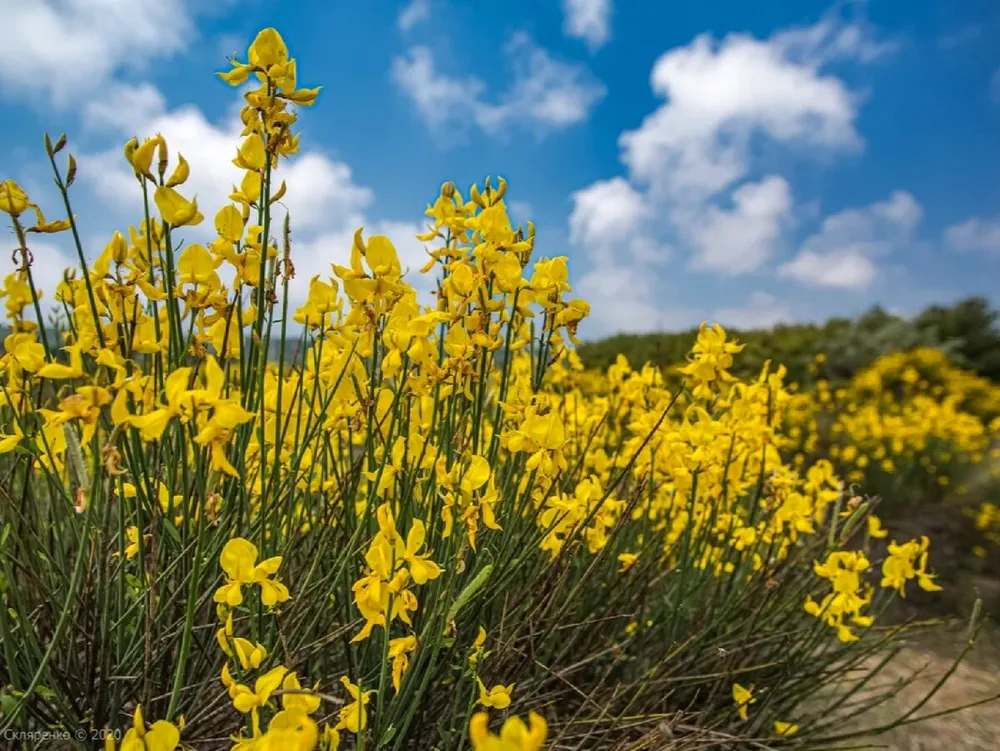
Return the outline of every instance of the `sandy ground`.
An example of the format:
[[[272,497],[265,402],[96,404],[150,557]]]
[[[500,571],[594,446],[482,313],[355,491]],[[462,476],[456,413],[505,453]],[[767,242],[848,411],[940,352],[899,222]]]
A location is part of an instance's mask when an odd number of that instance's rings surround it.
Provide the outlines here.
[[[865,739],[874,748],[883,748],[894,751],[995,751],[1000,748],[1000,700],[968,709],[957,713],[920,722]],[[869,718],[866,725],[900,716],[918,703],[952,665],[964,642],[964,628],[955,628],[931,637],[924,637],[919,643],[908,649],[886,668],[884,675],[887,680],[903,679],[926,664],[928,668],[912,684]],[[971,703],[1000,693],[1000,627],[987,622],[972,652],[930,702],[914,716],[920,716]]]

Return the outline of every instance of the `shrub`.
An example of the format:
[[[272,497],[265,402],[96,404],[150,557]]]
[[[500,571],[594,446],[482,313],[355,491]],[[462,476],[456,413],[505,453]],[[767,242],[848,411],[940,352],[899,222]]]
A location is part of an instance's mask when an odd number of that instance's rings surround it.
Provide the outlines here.
[[[584,372],[571,346],[588,305],[571,297],[565,257],[534,260],[534,227],[512,228],[505,213],[505,182],[463,193],[447,182],[428,210],[428,271],[440,272],[435,306],[422,306],[388,237],[355,235],[348,264],[311,281],[307,301],[293,309],[287,290],[293,270],[289,217],[276,217],[279,167],[298,150],[295,106],[312,105],[319,89],[298,89],[296,64],[276,31],[267,28],[221,78],[233,86],[258,79],[243,108],[245,131],[234,160],[244,177],[214,217],[215,239],[207,245],[181,242],[205,217],[183,187],[191,167],[158,136],[126,144],[142,216],[88,264],[69,202],[76,164],[59,167],[67,139],[45,140],[67,217],[49,222],[14,181],[2,183],[0,202],[16,233],[18,267],[5,283],[11,328],[1,363],[4,492],[0,501],[2,721],[5,732],[61,732],[84,748],[93,737],[123,738],[123,748],[337,748],[500,748],[661,746],[680,738],[690,747],[826,745],[865,731],[845,724],[895,693],[872,680],[916,624],[889,626],[880,615],[908,586],[934,590],[926,538],[891,545],[879,561],[868,543],[886,535],[866,500],[846,494],[829,461],[794,467],[778,451],[790,398],[780,367],[743,382],[729,373],[740,348],[721,328],[702,328],[676,390],[653,368],[617,363],[600,379]],[[80,262],[54,294],[66,314],[65,332],[46,325],[32,275],[30,233],[72,231]],[[875,731],[915,720],[920,706]]]

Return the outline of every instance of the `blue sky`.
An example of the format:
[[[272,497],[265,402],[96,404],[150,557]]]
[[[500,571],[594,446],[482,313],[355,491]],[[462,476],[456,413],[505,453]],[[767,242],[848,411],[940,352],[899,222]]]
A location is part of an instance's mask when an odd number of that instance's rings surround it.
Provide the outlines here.
[[[300,86],[324,85],[317,107],[301,112],[302,153],[286,170],[298,273],[293,294],[304,297],[309,277],[346,258],[355,227],[390,235],[415,273],[424,250],[417,240],[423,208],[445,179],[465,186],[490,174],[507,178],[512,216],[538,225],[537,255],[568,255],[575,292],[594,304],[584,335],[687,327],[707,319],[743,327],[856,313],[876,303],[904,313],[978,293],[1000,304],[1000,44],[1000,10],[992,0],[871,0],[865,2],[554,0],[483,3],[453,0],[272,2],[225,0],[0,0],[5,39],[0,54],[0,96],[4,101],[0,177],[17,179],[52,216],[59,215],[41,144],[41,131],[67,132],[81,169],[73,197],[89,255],[98,254],[113,230],[139,221],[141,205],[119,150],[127,138],[160,133],[192,163],[190,187],[209,216],[222,205],[232,180],[239,96],[211,75],[267,25],[278,27],[298,62]],[[33,246],[42,289],[52,290],[70,251],[61,236]]]

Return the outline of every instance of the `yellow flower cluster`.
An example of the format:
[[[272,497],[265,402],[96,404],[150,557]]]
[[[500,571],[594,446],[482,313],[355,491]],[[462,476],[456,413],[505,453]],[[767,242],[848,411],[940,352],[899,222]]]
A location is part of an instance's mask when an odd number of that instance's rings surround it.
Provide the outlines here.
[[[920,472],[941,486],[949,486],[953,478],[974,465],[986,466],[995,477],[1000,471],[1000,452],[994,444],[1000,428],[1000,388],[985,379],[954,366],[940,350],[920,348],[907,352],[895,352],[882,357],[855,375],[849,383],[834,390],[827,380],[819,379],[816,390],[796,393],[790,413],[788,440],[782,447],[799,452],[799,462],[822,449],[841,467],[848,481],[871,484],[875,474]],[[957,488],[957,493],[964,494],[964,485]]]

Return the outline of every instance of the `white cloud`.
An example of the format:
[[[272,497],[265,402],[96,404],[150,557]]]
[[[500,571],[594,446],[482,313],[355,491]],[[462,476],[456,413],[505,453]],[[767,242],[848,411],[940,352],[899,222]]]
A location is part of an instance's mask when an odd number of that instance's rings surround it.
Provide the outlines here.
[[[430,15],[430,0],[411,0],[403,9],[397,17],[397,26],[402,31],[408,31],[419,23],[428,19]]]
[[[609,180],[596,182],[587,188],[576,192],[572,196],[574,207],[569,220],[569,239],[572,244],[588,249],[594,263],[607,264],[622,260],[621,251],[629,251],[645,260],[656,256],[655,244],[645,233],[645,228],[653,215],[642,194],[620,176]]]
[[[791,261],[781,266],[779,270],[779,276],[792,279],[814,286],[847,289],[857,289],[869,286],[877,275],[877,268],[870,258],[852,250],[840,250],[821,255],[809,250],[803,250]]]
[[[724,326],[742,329],[770,328],[779,323],[786,322],[792,319],[792,311],[788,304],[780,301],[772,294],[761,291],[754,291],[743,306],[718,308],[714,313],[713,318]]]
[[[737,275],[756,271],[768,260],[785,226],[789,223],[793,202],[788,182],[778,176],[771,176],[758,183],[745,183],[732,192],[733,209],[724,209],[711,205],[700,214],[693,214],[684,220],[681,232],[688,240],[694,252],[691,262],[692,268],[717,272],[726,275]],[[683,216],[685,210],[679,210],[678,216]]]
[[[4,42],[0,49],[0,83],[8,90],[36,95],[42,92],[60,105],[83,99],[100,88],[117,73],[126,68],[134,70],[153,58],[169,56],[184,48],[194,36],[190,4],[183,0],[0,0],[0,13],[4,26]]]
[[[511,85],[499,96],[493,99],[486,95],[486,83],[475,77],[453,77],[438,70],[431,49],[425,46],[411,47],[406,56],[398,57],[392,62],[391,75],[393,80],[414,103],[420,116],[431,129],[438,132],[461,130],[471,121],[488,133],[496,133],[513,124],[521,124],[539,134],[568,127],[584,121],[607,90],[584,66],[556,59],[524,33],[515,33],[504,48],[512,73]]]
[[[691,200],[711,196],[746,175],[749,169],[749,141],[757,132],[781,143],[820,149],[856,148],[862,143],[854,127],[857,105],[841,79],[820,74],[817,63],[810,61],[796,62],[788,58],[784,44],[774,41],[761,41],[742,34],[730,34],[720,44],[705,34],[698,37],[689,45],[666,52],[655,63],[651,77],[652,90],[667,101],[645,119],[638,129],[621,134],[620,143],[631,177],[672,198]]]
[[[85,105],[82,113],[85,127],[98,131],[103,128],[110,128],[120,132],[129,132],[138,126],[145,126],[165,111],[167,105],[165,97],[156,87],[148,83],[142,83],[137,85],[115,84],[101,97],[90,100]]]
[[[962,222],[951,226],[946,229],[944,235],[944,242],[949,249],[961,252],[979,252],[995,254],[1000,254],[1000,217],[987,219],[974,217]]]
[[[877,39],[871,24],[863,16],[847,21],[843,17],[846,8],[844,4],[839,4],[825,14],[821,20],[812,26],[790,28],[775,35],[772,40],[783,48],[785,55],[792,59],[819,63],[847,59],[857,60],[864,63],[871,63],[887,57],[899,49],[897,42]]]
[[[904,191],[895,191],[887,199],[862,208],[848,209],[828,217],[822,222],[819,231],[806,240],[796,257],[779,268],[779,275],[807,285],[848,289],[859,289],[869,286],[877,276],[878,271],[874,259],[905,249],[922,217],[922,208],[912,195]]]
[[[592,307],[592,315],[585,320],[585,332],[588,337],[625,332],[645,332],[691,327],[698,317],[698,312],[686,309],[665,307],[658,297],[655,285],[655,276],[644,272],[640,267],[624,264],[615,264],[592,269],[574,284],[573,294],[588,300]]]
[[[589,335],[633,331],[659,330],[677,322],[676,311],[663,311],[657,304],[654,282],[656,274],[652,266],[665,260],[669,251],[649,234],[652,213],[643,195],[620,176],[609,180],[600,181],[572,194],[573,208],[569,222],[569,242],[587,253],[591,269],[575,284],[574,291],[589,301],[595,313],[588,320],[585,330]]]
[[[392,79],[410,98],[416,106],[419,115],[432,130],[442,129],[445,125],[467,119],[474,111],[486,84],[473,77],[460,78],[448,76],[437,70],[432,50],[425,46],[414,46],[409,49],[407,55],[393,59],[391,71]]]
[[[490,131],[496,130],[511,122],[526,120],[542,128],[561,129],[585,120],[595,105],[606,93],[606,89],[584,66],[555,59],[544,49],[536,45],[525,33],[515,33],[506,46],[505,51],[512,63],[514,76],[512,86],[501,96],[498,104],[481,103],[477,111],[477,120],[484,129]]]
[[[610,26],[612,6],[611,0],[563,0],[564,21],[563,30],[566,35],[584,40],[592,51],[596,51],[610,39]]]
[[[655,286],[656,270],[632,248],[614,245],[609,239],[618,236],[639,237],[654,248],[672,247],[689,255],[689,268],[721,275],[738,275],[760,271],[785,244],[785,235],[799,217],[788,180],[757,162],[756,155],[777,149],[798,157],[813,158],[863,149],[863,141],[855,126],[861,99],[825,67],[834,60],[867,63],[883,57],[895,46],[877,41],[864,19],[844,20],[836,11],[826,15],[812,26],[785,29],[764,40],[736,32],[718,40],[704,33],[686,45],[667,50],[654,62],[649,85],[662,102],[635,128],[622,133],[618,141],[627,176],[602,181],[574,193],[569,238],[587,250],[594,266],[582,280],[594,286],[593,317],[610,316],[623,327],[632,319],[657,322],[660,314],[674,319],[676,311],[663,305]],[[743,314],[760,322],[773,322],[786,316],[787,306],[757,294],[743,306],[721,311]],[[599,281],[609,279],[628,291],[624,304],[614,295],[600,294]],[[849,257],[846,269],[854,274],[832,274],[834,280],[859,276],[857,269],[870,261]],[[804,269],[813,259],[807,254],[794,269]],[[604,259],[617,250],[614,270]],[[903,205],[893,204],[892,209],[905,214]]]

